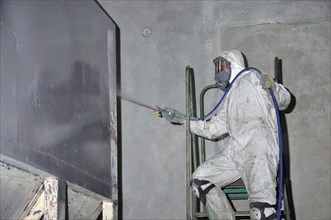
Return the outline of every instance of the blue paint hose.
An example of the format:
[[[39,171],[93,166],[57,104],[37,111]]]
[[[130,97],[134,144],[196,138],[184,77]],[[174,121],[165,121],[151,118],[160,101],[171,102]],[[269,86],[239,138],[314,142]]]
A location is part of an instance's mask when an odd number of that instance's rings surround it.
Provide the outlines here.
[[[277,220],[280,220],[281,214],[281,202],[282,198],[283,182],[283,147],[282,132],[281,128],[279,111],[276,99],[273,92],[271,88],[269,88],[269,91],[272,97],[275,108],[277,120],[278,129],[279,145],[279,187],[278,191],[277,210]]]
[[[216,105],[209,113],[202,117],[196,119],[199,120],[203,120],[210,116],[219,106],[231,88],[235,80],[244,72],[248,70],[254,70],[262,74],[261,71],[256,68],[252,67],[247,67],[249,68],[246,68],[240,71],[237,75],[233,80],[226,90],[225,92],[218,103]]]
[[[280,118],[278,105],[275,97],[273,92],[271,88],[269,88],[269,91],[271,95],[275,109],[276,113],[277,123],[278,128],[279,146],[279,186],[278,190],[277,207],[277,220],[280,220],[281,216],[281,202],[282,198],[283,182],[283,145],[282,134]],[[262,72],[256,68],[252,67],[248,67],[239,72],[237,75],[226,90],[220,100],[217,104],[209,113],[202,117],[196,119],[199,120],[203,120],[210,116],[219,106],[231,88],[235,80],[244,72],[248,70],[254,70],[261,74],[262,74]]]

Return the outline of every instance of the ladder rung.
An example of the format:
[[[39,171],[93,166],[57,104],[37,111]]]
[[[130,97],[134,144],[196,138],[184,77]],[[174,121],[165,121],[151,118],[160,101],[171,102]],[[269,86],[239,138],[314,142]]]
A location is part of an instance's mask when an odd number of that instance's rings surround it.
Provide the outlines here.
[[[197,212],[196,215],[196,217],[200,218],[205,217],[207,217],[207,214],[203,212]]]
[[[235,216],[247,216],[251,213],[248,211],[237,211],[236,213],[235,211]],[[205,217],[207,217],[207,214],[204,212],[197,212],[196,215],[196,217],[200,218]]]
[[[235,214],[236,217],[243,217],[248,216],[250,215],[250,211],[236,211]],[[196,215],[197,218],[204,218],[208,217],[206,213],[204,212],[197,212]],[[282,209],[281,213],[281,217],[284,218],[285,218],[285,213]]]
[[[239,216],[237,217],[244,216],[249,216],[250,215],[250,211],[237,211],[236,213],[235,211],[235,216]]]
[[[223,189],[224,193],[243,193],[247,194],[247,191],[244,189],[225,189],[224,191]]]

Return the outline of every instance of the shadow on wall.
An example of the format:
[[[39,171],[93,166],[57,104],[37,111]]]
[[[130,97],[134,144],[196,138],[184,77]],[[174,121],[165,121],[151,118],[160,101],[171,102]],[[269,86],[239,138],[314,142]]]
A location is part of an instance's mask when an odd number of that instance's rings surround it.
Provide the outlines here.
[[[100,73],[88,64],[80,61],[74,63],[73,71],[69,80],[59,84],[54,83],[58,74],[51,69],[43,69],[40,73],[37,82],[38,91],[36,95],[36,102],[48,109],[48,112],[43,111],[35,105],[35,121],[43,121],[43,119],[49,115],[49,111],[53,112],[51,120],[58,123],[65,123],[78,117],[83,108],[87,108],[88,98],[84,97],[86,95],[100,95],[100,90],[99,83],[100,77]],[[52,111],[52,109],[57,109],[60,107],[62,111]]]
[[[294,95],[290,91],[287,87],[286,89],[290,92],[291,101],[288,107],[284,110],[280,111],[280,120],[282,132],[283,148],[283,167],[284,177],[283,184],[286,188],[283,191],[284,208],[286,211],[286,218],[294,220],[296,219],[295,209],[294,205],[291,178],[290,169],[291,165],[290,160],[290,148],[288,134],[287,124],[285,114],[291,113],[294,109],[296,105],[296,99]],[[280,83],[283,84],[282,60],[275,56],[275,80]]]
[[[296,105],[296,98],[291,92],[288,88],[286,88],[290,93],[291,97],[291,101],[289,105],[286,109],[282,111],[282,113],[287,114],[291,113],[294,109]]]
[[[283,148],[283,153],[284,161],[283,159],[284,166],[283,171],[284,169],[284,174],[285,178],[284,183],[286,185],[287,189],[287,200],[288,207],[285,208],[290,211],[289,212],[290,219],[294,220],[296,219],[294,203],[293,198],[293,193],[291,180],[290,165],[291,167],[290,158],[290,148],[288,134],[287,124],[285,114],[287,114],[291,113],[294,109],[296,105],[296,99],[294,95],[287,89],[290,93],[291,97],[291,101],[289,105],[285,110],[281,111],[280,112],[280,119],[282,127]]]
[[[118,145],[117,152],[117,173],[118,183],[119,183],[117,187],[118,193],[118,219],[123,219],[123,201],[122,180],[122,122],[121,117],[122,119],[121,111],[122,113],[121,106],[121,100],[118,96],[116,97],[117,103],[117,147]],[[121,39],[121,35],[120,28],[116,25],[116,62],[117,69],[116,74],[116,91],[121,91]]]
[[[30,140],[37,142],[39,146],[48,148],[50,147],[57,157],[69,161],[74,157],[84,157],[80,159],[89,161],[90,154],[77,151],[84,150],[86,144],[96,143],[99,145],[101,141],[109,139],[109,122],[102,119],[103,109],[104,105],[101,100],[100,83],[101,79],[99,70],[86,63],[81,61],[76,61],[73,66],[73,70],[70,79],[60,84],[56,84],[56,78],[58,74],[49,69],[42,70],[37,81],[37,92],[33,98],[34,102],[32,114],[32,121],[36,124],[35,128],[39,134],[38,140]]]

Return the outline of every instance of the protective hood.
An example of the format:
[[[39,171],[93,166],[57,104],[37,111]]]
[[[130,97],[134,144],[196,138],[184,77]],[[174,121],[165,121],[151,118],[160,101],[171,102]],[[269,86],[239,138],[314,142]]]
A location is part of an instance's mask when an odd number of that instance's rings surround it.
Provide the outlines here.
[[[229,82],[231,83],[236,76],[237,76],[239,72],[245,68],[245,64],[244,59],[242,53],[238,50],[232,50],[228,51],[221,51],[220,56],[221,56],[231,63],[231,74]]]

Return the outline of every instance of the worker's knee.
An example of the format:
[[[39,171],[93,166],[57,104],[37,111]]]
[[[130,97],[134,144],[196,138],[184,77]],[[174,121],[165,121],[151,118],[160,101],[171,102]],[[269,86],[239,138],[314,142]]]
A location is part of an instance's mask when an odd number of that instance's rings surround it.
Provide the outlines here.
[[[207,180],[192,179],[190,182],[190,184],[192,188],[193,193],[198,197],[203,204],[204,205],[206,205],[206,196],[210,190],[214,188],[215,186],[215,185],[211,183]]]

